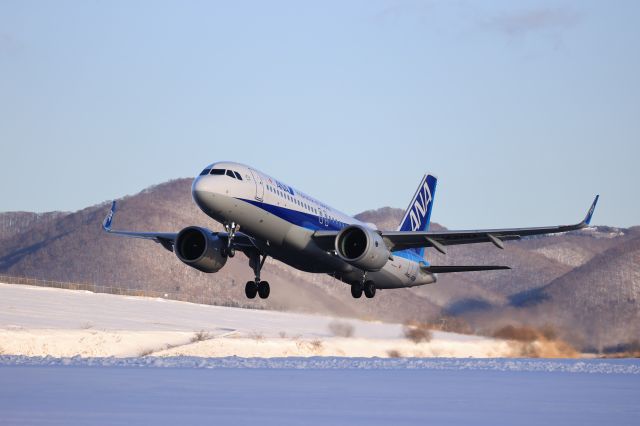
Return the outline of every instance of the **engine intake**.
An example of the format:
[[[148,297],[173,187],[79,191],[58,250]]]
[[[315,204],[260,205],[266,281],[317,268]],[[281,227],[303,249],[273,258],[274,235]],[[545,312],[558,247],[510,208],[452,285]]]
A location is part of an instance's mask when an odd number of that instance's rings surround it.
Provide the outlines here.
[[[224,254],[226,247],[226,243],[210,230],[198,227],[192,226],[180,231],[176,239],[174,250],[178,259],[187,265],[206,273],[213,273],[219,271],[226,264],[227,258]]]
[[[376,232],[368,228],[358,225],[353,225],[343,229],[337,236],[335,242],[335,247],[337,255],[343,260],[361,269],[368,271],[377,271],[383,268],[391,255],[381,236]]]

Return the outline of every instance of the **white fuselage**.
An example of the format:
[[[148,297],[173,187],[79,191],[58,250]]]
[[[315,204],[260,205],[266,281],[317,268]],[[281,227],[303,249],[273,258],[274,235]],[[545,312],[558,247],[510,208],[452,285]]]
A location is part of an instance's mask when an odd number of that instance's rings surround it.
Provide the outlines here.
[[[322,249],[314,242],[313,233],[319,230],[338,230],[353,224],[375,229],[375,225],[364,223],[331,207],[304,193],[246,165],[230,162],[219,162],[211,165],[206,169],[224,170],[224,174],[204,174],[195,178],[192,187],[192,195],[195,202],[208,216],[223,224],[238,223],[242,232],[251,237],[260,251],[291,266],[304,271],[329,274],[347,283],[361,282],[363,278],[363,271],[344,261],[333,252]],[[374,281],[377,288],[402,288],[433,283],[437,280],[434,275],[421,269],[419,264],[425,261],[410,253],[396,252],[380,271],[366,273],[366,279]]]

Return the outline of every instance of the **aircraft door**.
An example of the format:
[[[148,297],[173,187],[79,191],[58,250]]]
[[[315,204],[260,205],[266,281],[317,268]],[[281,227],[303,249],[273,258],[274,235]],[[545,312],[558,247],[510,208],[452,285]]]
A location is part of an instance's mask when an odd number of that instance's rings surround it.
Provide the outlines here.
[[[262,177],[259,173],[252,169],[250,169],[250,171],[253,177],[256,187],[256,193],[255,198],[259,201],[263,201],[264,193],[264,185]]]

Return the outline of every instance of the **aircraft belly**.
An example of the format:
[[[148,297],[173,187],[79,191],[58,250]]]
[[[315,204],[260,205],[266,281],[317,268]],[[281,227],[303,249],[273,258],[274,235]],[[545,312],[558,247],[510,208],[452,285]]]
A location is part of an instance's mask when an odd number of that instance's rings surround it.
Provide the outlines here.
[[[308,272],[329,273],[338,270],[343,270],[352,268],[338,258],[327,253],[316,245],[312,238],[313,231],[295,225],[275,215],[248,202],[217,194],[208,194],[205,200],[203,211],[216,220],[223,223],[233,221],[239,224],[242,232],[254,238],[259,249],[270,256],[298,269]]]
[[[396,257],[393,261],[388,262],[383,269],[377,272],[369,272],[366,278],[375,282],[377,288],[382,289],[402,288],[418,286],[435,283],[437,278],[432,274],[422,271],[416,263],[411,261]]]
[[[399,288],[406,287],[406,283],[402,276],[397,273],[398,272],[393,269],[386,266],[381,270],[376,272],[371,272],[367,273],[367,280],[372,280],[375,284],[377,288],[382,289]]]

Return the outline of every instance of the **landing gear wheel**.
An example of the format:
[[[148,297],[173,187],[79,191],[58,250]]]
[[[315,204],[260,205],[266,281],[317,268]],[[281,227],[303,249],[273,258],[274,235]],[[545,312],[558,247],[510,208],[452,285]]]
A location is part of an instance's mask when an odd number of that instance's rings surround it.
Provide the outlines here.
[[[372,298],[374,297],[376,292],[376,288],[374,282],[372,281],[366,281],[364,285],[364,293],[367,298]]]
[[[245,290],[246,297],[250,299],[254,299],[256,296],[258,292],[258,283],[257,285],[254,281],[250,281],[246,283]]]
[[[267,281],[263,281],[257,284],[257,291],[260,297],[260,298],[265,299],[269,297],[270,291],[270,287],[268,282]]]
[[[227,249],[227,255],[229,258],[233,258],[235,255],[235,249],[231,248]]]
[[[357,283],[355,283],[351,285],[351,294],[353,298],[359,298],[361,297],[363,292],[363,288],[361,284]]]

